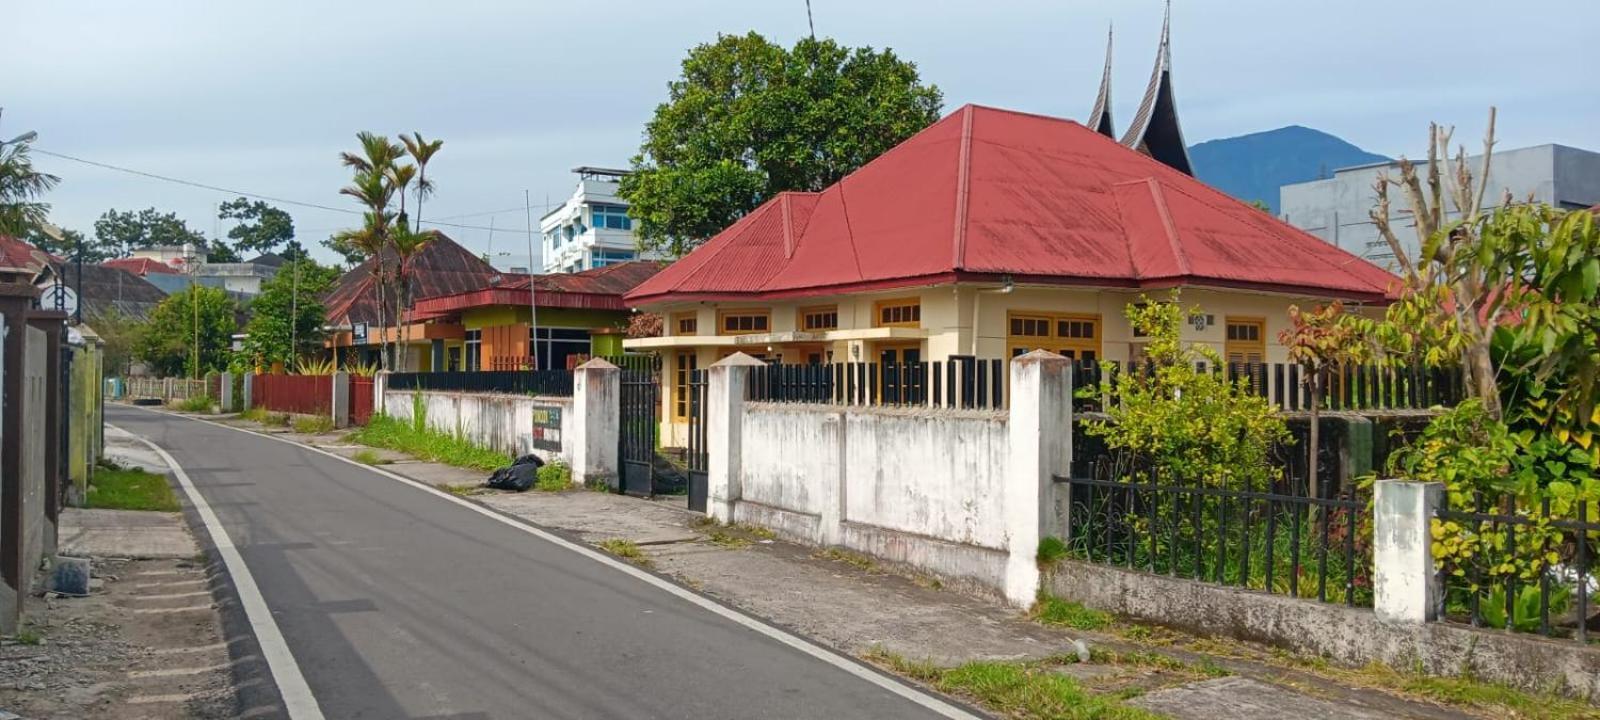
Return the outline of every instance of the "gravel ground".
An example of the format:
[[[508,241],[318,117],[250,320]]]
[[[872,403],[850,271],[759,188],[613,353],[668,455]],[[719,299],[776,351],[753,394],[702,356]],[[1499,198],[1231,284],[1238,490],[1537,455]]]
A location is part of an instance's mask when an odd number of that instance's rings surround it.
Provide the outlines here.
[[[29,719],[133,720],[179,718],[230,718],[234,704],[228,650],[210,591],[211,581],[205,568],[189,560],[95,560],[92,593],[85,598],[35,597],[28,600],[22,633],[0,642],[0,709]]]

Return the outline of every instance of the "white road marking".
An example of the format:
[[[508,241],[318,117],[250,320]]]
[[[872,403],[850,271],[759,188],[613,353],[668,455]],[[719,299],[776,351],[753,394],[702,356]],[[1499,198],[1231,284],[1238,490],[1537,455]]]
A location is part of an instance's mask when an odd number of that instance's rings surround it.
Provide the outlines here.
[[[245,562],[207,501],[200,494],[187,474],[174,458],[162,448],[141,436],[134,436],[164,459],[180,486],[197,511],[232,578],[247,618],[278,687],[290,720],[323,720],[323,714]]]
[[[315,447],[272,435],[186,415],[138,407],[149,412],[186,419],[277,441],[323,455],[429,493],[498,522],[529,534],[627,575],[776,641],[927,709],[942,717],[954,720],[981,720],[978,716],[958,706],[874,671],[848,658],[752,617],[726,607],[596,549],[570,541],[424,483]],[[194,499],[199,497],[171,457],[147,440],[143,440],[162,454],[184,482],[185,489]],[[229,549],[237,558],[237,552],[229,544]]]

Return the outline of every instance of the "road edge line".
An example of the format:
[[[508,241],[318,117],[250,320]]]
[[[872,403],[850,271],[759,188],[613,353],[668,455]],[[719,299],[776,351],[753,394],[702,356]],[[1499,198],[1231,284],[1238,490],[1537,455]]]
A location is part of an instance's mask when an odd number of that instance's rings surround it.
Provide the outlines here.
[[[203,524],[229,575],[249,625],[279,692],[286,713],[291,720],[325,720],[320,707],[246,564],[217,516],[179,463],[163,448],[143,436],[111,423],[106,424],[125,432],[157,453],[168,466]]]
[[[185,419],[277,441],[320,454],[429,493],[508,526],[522,531],[601,564],[622,572],[676,597],[794,649],[951,720],[982,720],[982,716],[841,653],[760,619],[712,600],[592,547],[560,536],[523,520],[456,496],[425,483],[309,445],[273,435],[189,415],[129,405],[135,409]]]

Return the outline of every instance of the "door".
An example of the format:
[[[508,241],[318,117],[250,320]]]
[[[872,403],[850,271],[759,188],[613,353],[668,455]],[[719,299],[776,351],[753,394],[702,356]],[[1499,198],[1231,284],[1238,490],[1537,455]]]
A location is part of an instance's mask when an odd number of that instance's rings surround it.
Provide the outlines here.
[[[892,404],[916,402],[919,396],[920,382],[922,364],[920,343],[883,343],[878,345],[879,377],[882,402]]]
[[[1261,392],[1265,380],[1264,373],[1259,371],[1264,361],[1265,345],[1265,322],[1263,318],[1243,318],[1230,316],[1225,318],[1226,330],[1226,339],[1224,349],[1224,358],[1228,365],[1228,377],[1231,379],[1242,375],[1251,378],[1251,384],[1257,392]]]

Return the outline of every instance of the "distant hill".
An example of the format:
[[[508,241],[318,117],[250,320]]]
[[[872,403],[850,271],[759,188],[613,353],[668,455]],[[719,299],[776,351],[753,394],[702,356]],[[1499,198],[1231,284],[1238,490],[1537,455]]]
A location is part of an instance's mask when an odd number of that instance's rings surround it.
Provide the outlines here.
[[[1331,134],[1296,125],[1267,131],[1199,143],[1189,148],[1192,164],[1199,179],[1244,201],[1260,200],[1268,204],[1275,215],[1278,211],[1280,186],[1329,176],[1334,169],[1390,160],[1383,156],[1368,152]]]

